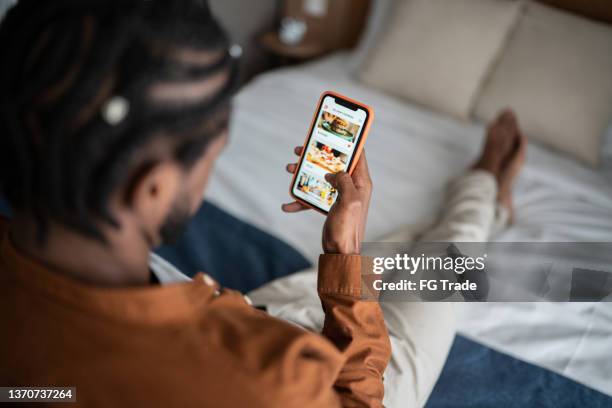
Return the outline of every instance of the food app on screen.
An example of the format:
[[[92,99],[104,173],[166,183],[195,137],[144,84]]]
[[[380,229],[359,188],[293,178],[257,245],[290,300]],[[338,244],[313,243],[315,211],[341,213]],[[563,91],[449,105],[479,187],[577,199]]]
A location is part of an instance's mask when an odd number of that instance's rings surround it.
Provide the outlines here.
[[[362,128],[367,116],[366,112],[362,109],[352,110],[344,106],[337,104],[334,97],[327,96],[323,101],[305,152],[303,162],[299,169],[293,191],[296,196],[327,211],[331,208],[337,197],[337,192],[325,179],[326,173],[335,173],[347,170],[352,156],[361,136]]]

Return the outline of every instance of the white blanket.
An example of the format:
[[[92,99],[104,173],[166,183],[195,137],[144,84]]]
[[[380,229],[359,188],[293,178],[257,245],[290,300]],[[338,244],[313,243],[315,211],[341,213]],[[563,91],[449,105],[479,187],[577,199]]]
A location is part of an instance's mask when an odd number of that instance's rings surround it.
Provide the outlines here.
[[[285,164],[294,160],[293,147],[302,144],[319,95],[325,90],[339,91],[373,106],[376,112],[376,119],[366,146],[366,151],[375,187],[366,240],[373,240],[404,225],[422,225],[433,221],[439,211],[447,182],[462,171],[478,155],[485,126],[461,122],[430,112],[357,83],[346,74],[346,55],[336,55],[317,63],[261,76],[243,90],[236,100],[230,145],[218,164],[207,197],[225,210],[292,244],[311,260],[315,260],[320,251],[322,216],[313,212],[290,215],[281,213],[280,204],[289,200],[290,177],[284,170]],[[462,306],[461,332],[483,343],[523,359],[554,370],[612,396],[612,304],[535,304],[475,304]],[[498,239],[508,241],[533,241],[564,242],[585,241],[612,242],[612,187],[602,175],[567,158],[535,145],[529,145],[528,160],[515,191],[516,223]]]

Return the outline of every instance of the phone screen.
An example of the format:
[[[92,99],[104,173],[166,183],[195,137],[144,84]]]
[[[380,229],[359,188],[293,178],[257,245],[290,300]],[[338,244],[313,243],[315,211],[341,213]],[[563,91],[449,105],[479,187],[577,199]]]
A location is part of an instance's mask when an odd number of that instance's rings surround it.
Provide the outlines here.
[[[325,179],[326,173],[335,173],[348,170],[351,165],[354,154],[360,144],[363,131],[368,119],[368,111],[336,96],[326,95],[322,100],[306,146],[306,151],[300,164],[292,191],[294,195],[325,212],[329,211],[337,197],[337,192]]]

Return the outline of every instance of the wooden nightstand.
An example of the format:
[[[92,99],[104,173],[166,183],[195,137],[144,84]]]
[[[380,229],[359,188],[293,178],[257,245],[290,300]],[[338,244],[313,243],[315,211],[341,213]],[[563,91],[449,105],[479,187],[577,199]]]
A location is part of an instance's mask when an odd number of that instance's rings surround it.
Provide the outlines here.
[[[268,32],[260,37],[259,41],[260,45],[263,49],[274,57],[278,59],[281,65],[299,63],[322,56],[329,51],[328,47],[313,40],[307,38],[300,43],[295,45],[287,45],[281,41],[277,32]]]
[[[280,65],[299,63],[307,61],[337,50],[352,48],[357,42],[365,23],[369,6],[371,0],[327,0],[326,12],[321,15],[312,15],[308,13],[304,3],[308,0],[281,0],[279,19],[286,18],[298,19],[305,22],[308,29],[302,41],[295,45],[287,45],[281,41],[277,32],[268,32],[259,37],[259,45],[267,52],[273,56]]]

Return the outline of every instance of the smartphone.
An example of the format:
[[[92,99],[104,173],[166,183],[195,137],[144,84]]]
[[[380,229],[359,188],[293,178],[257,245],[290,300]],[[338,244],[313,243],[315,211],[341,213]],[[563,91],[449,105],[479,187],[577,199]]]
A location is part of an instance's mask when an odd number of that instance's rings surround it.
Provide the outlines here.
[[[304,145],[303,151],[291,184],[290,193],[295,200],[322,213],[327,214],[337,198],[338,193],[325,179],[326,173],[336,173],[344,171],[351,174],[358,161],[368,134],[374,115],[373,111],[369,106],[334,92],[328,91],[323,93],[320,99]]]

